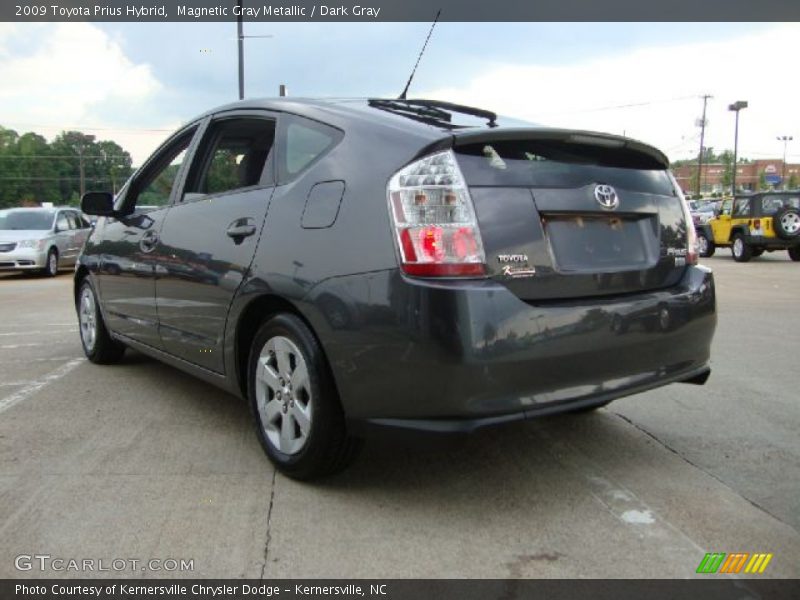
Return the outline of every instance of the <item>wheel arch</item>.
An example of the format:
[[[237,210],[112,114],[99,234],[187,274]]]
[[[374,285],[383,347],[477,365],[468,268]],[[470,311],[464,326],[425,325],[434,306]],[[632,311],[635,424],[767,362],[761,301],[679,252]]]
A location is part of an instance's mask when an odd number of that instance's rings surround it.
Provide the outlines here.
[[[704,224],[696,227],[696,231],[703,234],[710,242],[715,243],[713,235],[713,230],[709,224]]]
[[[77,305],[78,299],[78,295],[80,291],[80,287],[84,279],[89,276],[90,271],[86,265],[80,264],[77,269],[74,276],[73,292],[73,296],[75,304]]]
[[[233,361],[236,380],[234,384],[242,397],[247,398],[247,380],[248,360],[250,349],[259,327],[264,322],[273,316],[280,313],[289,313],[299,318],[309,329],[319,344],[329,370],[330,364],[318,334],[313,324],[294,303],[279,295],[267,293],[250,299],[237,318],[235,328]]]
[[[730,232],[728,241],[732,242],[735,236],[740,233],[744,236],[746,242],[749,235],[749,230],[747,225],[741,224],[732,227]]]

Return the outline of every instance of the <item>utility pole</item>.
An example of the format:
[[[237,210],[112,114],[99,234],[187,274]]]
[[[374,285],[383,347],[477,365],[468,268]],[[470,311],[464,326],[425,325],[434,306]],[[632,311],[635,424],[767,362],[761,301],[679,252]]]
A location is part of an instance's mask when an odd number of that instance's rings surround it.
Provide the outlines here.
[[[83,151],[83,144],[82,141],[77,150],[79,159],[79,177],[80,197],[82,198],[86,191],[85,186],[85,167]]]
[[[703,160],[704,144],[704,136],[706,124],[706,112],[708,99],[713,98],[713,96],[707,94],[702,96],[703,102],[703,112],[699,124],[701,128],[700,145],[700,150],[698,156],[698,170],[695,191],[696,196],[700,196]]]
[[[792,136],[782,135],[784,136],[778,136],[777,140],[783,142],[783,150],[782,171],[781,180],[784,191],[787,189],[786,178],[785,180],[786,163],[787,143],[793,140]]]

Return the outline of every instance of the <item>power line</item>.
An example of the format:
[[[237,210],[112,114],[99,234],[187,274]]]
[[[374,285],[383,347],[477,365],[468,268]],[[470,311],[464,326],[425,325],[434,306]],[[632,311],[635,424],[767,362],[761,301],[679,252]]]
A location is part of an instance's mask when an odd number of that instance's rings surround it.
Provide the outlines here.
[[[81,177],[0,177],[0,180],[13,180],[36,181],[80,181]],[[111,181],[111,178],[99,177],[88,177],[83,179],[87,181]]]
[[[702,166],[703,162],[704,144],[705,129],[707,123],[706,116],[707,100],[714,97],[710,95],[706,94],[702,96],[703,102],[703,111],[700,123],[701,130],[700,137],[700,148],[698,156],[698,169],[695,193],[698,197],[700,195],[701,187]]]
[[[628,108],[632,108],[684,100],[697,98],[693,95],[691,96],[685,96],[653,100],[624,104],[582,109],[571,111],[555,113],[547,113],[540,115],[545,117],[552,116],[589,113]]]
[[[0,159],[77,159],[81,157],[76,154],[72,155],[0,155]],[[125,159],[129,157],[121,155],[106,156],[98,155],[84,155],[83,159],[101,159],[106,160]]]
[[[103,131],[118,132],[141,133],[160,133],[165,132],[170,133],[176,130],[174,129],[150,128],[120,128],[98,127],[74,126],[76,125],[65,126],[22,123],[17,123],[8,127],[3,126],[5,129],[20,128],[25,128],[46,129],[68,131]]]

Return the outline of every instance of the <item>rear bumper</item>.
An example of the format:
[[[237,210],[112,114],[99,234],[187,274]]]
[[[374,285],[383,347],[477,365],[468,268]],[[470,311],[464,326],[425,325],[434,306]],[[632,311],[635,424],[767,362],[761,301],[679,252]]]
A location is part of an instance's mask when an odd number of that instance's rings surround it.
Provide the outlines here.
[[[360,304],[351,297],[349,318],[335,321],[341,325],[321,335],[348,418],[386,425],[442,430],[468,430],[479,426],[602,404],[623,396],[704,375],[708,370],[710,346],[716,324],[714,280],[708,268],[688,267],[679,285],[668,289],[621,297],[533,305],[520,300],[502,285],[489,281],[439,284],[406,279],[396,273],[374,275],[370,284],[372,303]],[[374,304],[377,295],[388,298],[382,306]]]
[[[784,239],[777,237],[773,237],[749,235],[747,240],[750,245],[762,247],[766,249],[786,249],[797,246],[800,246],[800,238],[788,239]]]

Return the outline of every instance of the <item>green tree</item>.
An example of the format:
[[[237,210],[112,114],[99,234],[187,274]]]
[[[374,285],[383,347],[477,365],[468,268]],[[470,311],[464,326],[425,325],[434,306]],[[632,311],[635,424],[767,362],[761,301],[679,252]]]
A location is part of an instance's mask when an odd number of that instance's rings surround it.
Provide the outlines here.
[[[758,190],[766,190],[770,187],[766,180],[766,174],[763,170],[759,172],[758,185]]]
[[[792,173],[788,179],[787,185],[787,189],[793,190],[797,188],[798,186],[798,178],[796,174]]]
[[[63,132],[50,143],[43,137],[31,132],[20,135],[11,129],[0,127],[0,207],[19,205],[24,202],[33,205],[43,202],[78,204],[80,197],[82,179],[86,190],[101,190],[116,191],[132,171],[131,155],[113,141],[96,141],[95,136],[76,131]]]
[[[721,184],[726,193],[729,191],[733,182],[733,172],[734,167],[733,162],[733,152],[726,150],[719,155],[718,159],[723,165],[723,172],[721,178]]]

